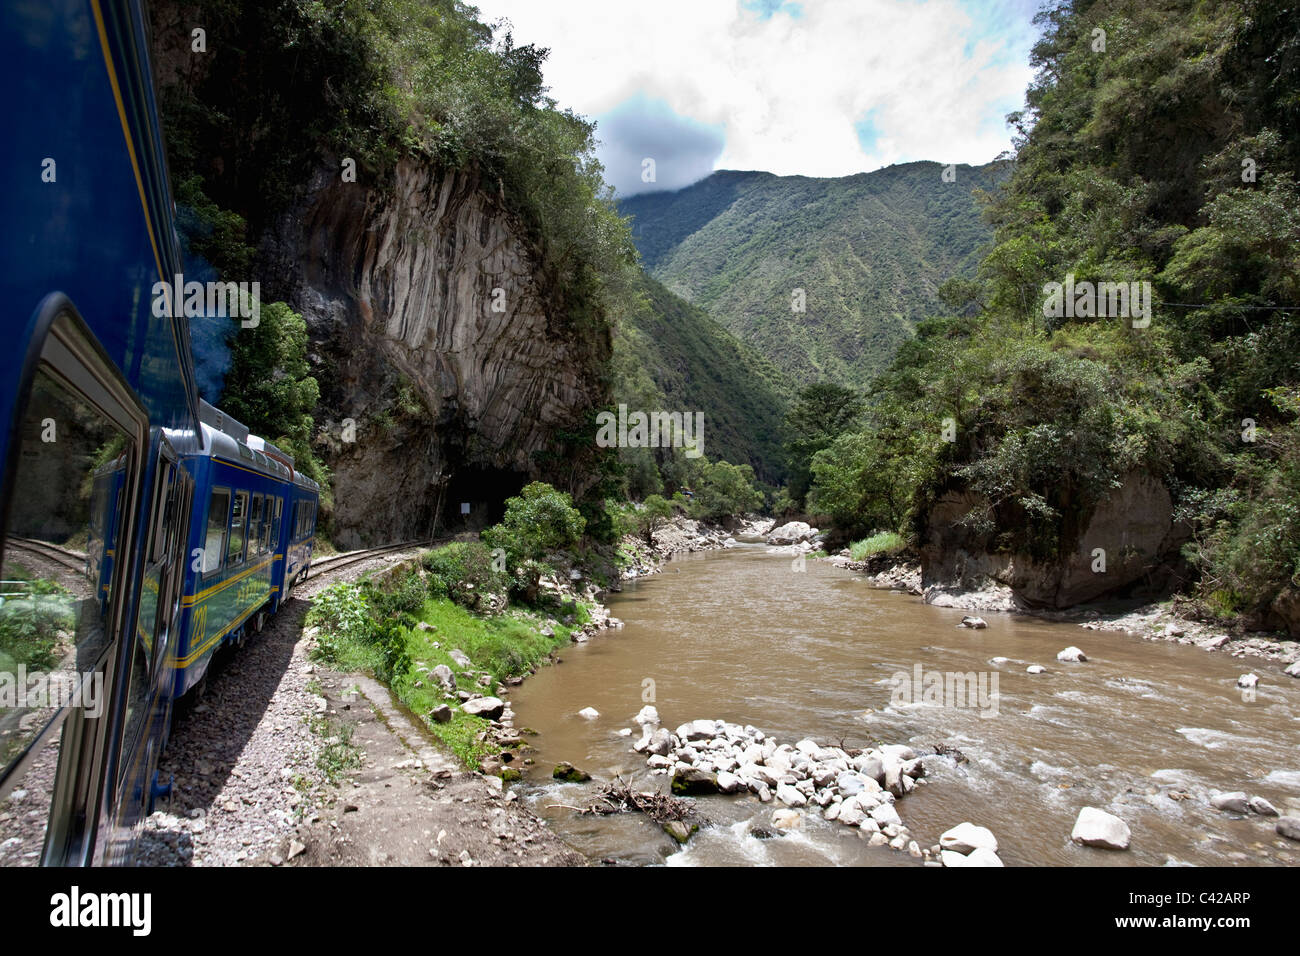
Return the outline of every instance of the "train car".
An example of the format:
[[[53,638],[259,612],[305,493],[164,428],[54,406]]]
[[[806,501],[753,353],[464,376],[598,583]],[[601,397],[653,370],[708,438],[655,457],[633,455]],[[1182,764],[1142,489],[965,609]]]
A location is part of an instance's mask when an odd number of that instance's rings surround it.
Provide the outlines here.
[[[6,344],[0,358],[0,471],[0,864],[80,864],[125,862],[156,787],[156,763],[170,715],[174,682],[167,662],[179,615],[186,525],[193,480],[179,463],[200,446],[199,407],[185,316],[154,314],[152,289],[183,270],[148,60],[147,24],[139,2],[92,0],[10,0],[0,7],[0,73],[5,83],[5,145],[0,166],[8,186],[0,245],[0,288]]]
[[[185,461],[198,489],[190,515],[189,562],[182,601],[182,619],[174,665],[176,698],[202,685],[213,653],[226,643],[242,644],[248,634],[260,631],[268,616],[274,613],[290,587],[310,567],[310,553],[303,561],[300,545],[285,518],[296,502],[311,502],[313,513],[319,490],[315,482],[296,472],[292,458],[205,401],[201,405],[202,447]],[[293,555],[293,574],[285,581],[289,555]]]

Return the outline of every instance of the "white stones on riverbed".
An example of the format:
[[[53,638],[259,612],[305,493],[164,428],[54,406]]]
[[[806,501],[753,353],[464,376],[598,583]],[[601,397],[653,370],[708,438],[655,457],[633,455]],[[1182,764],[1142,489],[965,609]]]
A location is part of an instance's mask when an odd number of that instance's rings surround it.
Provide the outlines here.
[[[853,827],[877,844],[904,851],[915,843],[894,806],[895,799],[911,791],[925,771],[913,748],[894,744],[864,751],[823,746],[808,737],[793,745],[781,744],[753,727],[712,720],[694,720],[678,726],[674,733],[645,726],[645,737],[633,748],[646,754],[652,773],[672,773],[672,792],[683,796],[710,793],[752,793],[764,802],[776,801],[772,824],[782,830],[802,825],[802,814],[820,812],[826,820]]]
[[[1130,827],[1119,817],[1094,807],[1084,807],[1080,811],[1071,834],[1071,839],[1075,842],[1083,845],[1113,850],[1128,850],[1131,839]]]
[[[781,808],[774,811],[772,815],[772,822],[775,827],[782,830],[799,829],[802,825],[803,815],[797,811]]]
[[[1266,799],[1257,795],[1249,797],[1245,791],[1217,792],[1211,795],[1210,804],[1213,808],[1222,812],[1235,813],[1243,815],[1254,813],[1260,816],[1275,817],[1279,815],[1279,811]]]
[[[584,708],[578,712],[579,716],[589,720],[594,720],[599,718],[600,716],[599,712],[594,708],[589,706]]]
[[[1262,797],[1258,796],[1252,796],[1247,803],[1251,811],[1261,816],[1275,817],[1279,816],[1279,812],[1269,801]]]
[[[988,626],[985,620],[977,616],[964,616],[961,621],[957,626],[962,628],[975,629],[984,629]]]
[[[1253,689],[1258,685],[1259,679],[1258,675],[1253,673],[1248,673],[1240,676],[1237,680],[1237,686],[1241,688]]]
[[[1041,674],[1046,672],[1046,668],[1041,665],[1033,664],[1035,665],[1029,665],[1026,669],[1027,673],[1036,675]]]
[[[767,539],[767,544],[775,546],[787,546],[810,541],[819,534],[818,529],[812,527],[805,522],[793,521],[785,524],[771,531]]]
[[[1210,803],[1213,809],[1244,814],[1248,812],[1249,806],[1247,794],[1243,791],[1220,792],[1211,797]]]
[[[1076,646],[1069,646],[1056,654],[1056,660],[1063,662],[1086,662],[1088,659],[1084,652]]]
[[[1284,673],[1294,678],[1300,678],[1300,659],[1291,664],[1285,669]]]
[[[964,821],[941,835],[939,844],[942,850],[950,850],[966,856],[978,848],[984,848],[996,853],[998,846],[997,839],[989,829]]]
[[[944,867],[1004,867],[1003,863],[994,851],[984,847],[980,847],[973,850],[968,854],[964,854],[951,850],[941,850],[940,859]]]

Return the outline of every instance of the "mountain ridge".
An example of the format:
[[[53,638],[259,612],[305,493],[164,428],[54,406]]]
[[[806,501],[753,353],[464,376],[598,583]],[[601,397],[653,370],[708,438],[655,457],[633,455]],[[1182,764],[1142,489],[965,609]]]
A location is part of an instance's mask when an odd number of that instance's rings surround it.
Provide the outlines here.
[[[981,166],[955,165],[955,181],[944,181],[945,164],[918,161],[840,177],[781,176],[763,171],[720,170],[683,189],[636,194],[620,201],[619,214],[632,217],[632,235],[647,271],[671,291],[709,313],[718,323],[766,356],[795,385],[824,379],[863,388],[892,358],[917,321],[939,310],[938,288],[948,277],[971,276],[992,233],[981,217],[977,194],[994,190],[1006,176],[1008,163],[999,160]],[[794,311],[802,289],[804,312]]]

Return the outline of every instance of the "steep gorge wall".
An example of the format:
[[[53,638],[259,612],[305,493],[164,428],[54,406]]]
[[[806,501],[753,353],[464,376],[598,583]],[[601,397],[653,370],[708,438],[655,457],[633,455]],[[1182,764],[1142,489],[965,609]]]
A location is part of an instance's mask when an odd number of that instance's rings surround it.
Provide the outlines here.
[[[1085,516],[1077,534],[1066,534],[1067,544],[1056,558],[1048,560],[997,547],[992,535],[978,533],[968,524],[967,515],[989,509],[988,500],[968,491],[953,491],[941,497],[928,512],[921,544],[922,586],[927,604],[966,606],[971,592],[987,592],[981,605],[1003,609],[1026,608],[1060,609],[1138,588],[1159,592],[1178,565],[1178,548],[1186,539],[1187,529],[1175,521],[1170,493],[1161,481],[1135,472]]]
[[[383,187],[341,182],[337,172],[319,172],[295,208],[280,218],[262,242],[263,274],[273,275],[272,297],[286,299],[306,319],[310,340],[309,356],[321,387],[316,441],[334,475],[336,544],[343,546],[429,534],[441,503],[440,528],[479,527],[498,516],[502,500],[532,478],[551,478],[534,458],[557,429],[575,426],[590,408],[609,400],[602,373],[611,348],[608,331],[579,333],[566,319],[559,297],[543,277],[538,252],[496,192],[485,188],[472,173],[438,169],[406,158]]]

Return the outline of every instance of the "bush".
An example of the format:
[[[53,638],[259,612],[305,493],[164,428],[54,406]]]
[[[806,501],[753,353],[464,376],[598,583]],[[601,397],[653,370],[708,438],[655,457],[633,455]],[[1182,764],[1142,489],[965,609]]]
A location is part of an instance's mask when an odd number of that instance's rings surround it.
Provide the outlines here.
[[[640,506],[633,504],[626,514],[626,525],[630,532],[643,536],[648,544],[653,544],[653,532],[671,518],[674,510],[671,503],[658,494],[650,494]]]
[[[459,604],[472,609],[479,608],[485,596],[504,592],[510,583],[502,562],[498,561],[486,545],[480,542],[455,542],[422,554],[421,566],[430,574],[425,586],[427,595],[435,597],[447,597]]]
[[[512,567],[528,559],[540,560],[549,552],[569,547],[577,543],[585,527],[585,519],[573,505],[571,496],[541,482],[533,482],[524,488],[520,495],[507,500],[505,515],[500,523],[484,531],[482,537],[489,547],[502,549]]]

